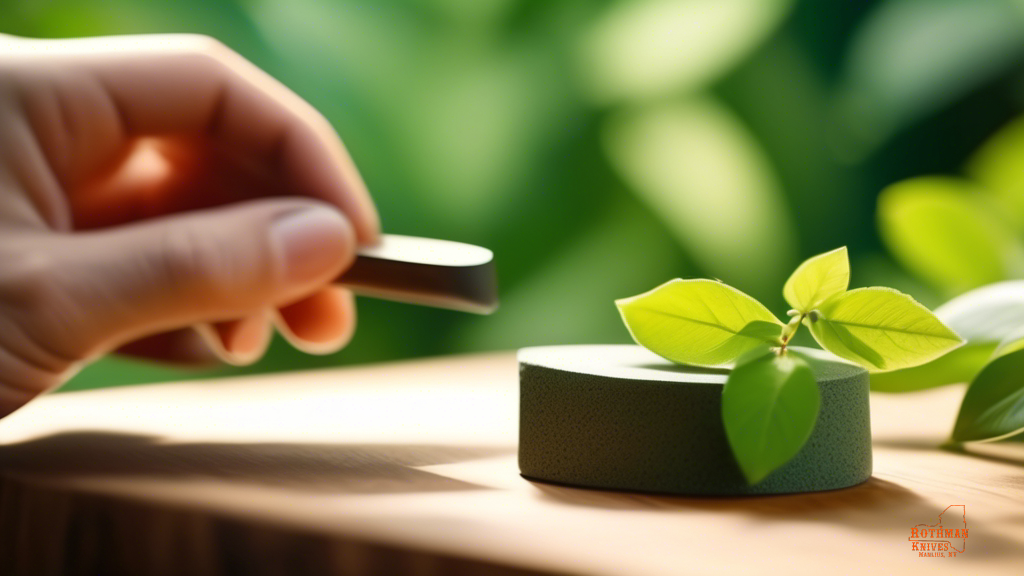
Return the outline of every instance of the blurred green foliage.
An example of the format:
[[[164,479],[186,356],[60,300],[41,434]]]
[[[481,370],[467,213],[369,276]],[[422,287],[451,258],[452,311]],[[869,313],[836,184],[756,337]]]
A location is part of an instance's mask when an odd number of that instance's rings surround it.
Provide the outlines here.
[[[372,190],[387,231],[460,240],[491,247],[497,256],[504,305],[493,317],[479,317],[377,301],[361,301],[359,331],[348,349],[328,357],[305,357],[277,341],[266,359],[252,368],[219,370],[217,374],[304,368],[453,352],[513,348],[532,344],[629,341],[612,302],[674,277],[717,276],[784,313],[777,288],[800,258],[847,244],[854,263],[853,286],[889,284],[932,306],[951,293],[1016,271],[1002,255],[1006,233],[994,227],[971,237],[978,251],[968,275],[958,276],[955,249],[939,265],[917,260],[910,239],[894,251],[923,284],[888,257],[874,228],[877,195],[885,186],[918,174],[956,172],[977,147],[1024,108],[1024,2],[1017,0],[568,0],[183,0],[167,1],[5,0],[0,6],[0,32],[37,37],[183,32],[213,35],[274,75],[322,111],[342,135]],[[196,375],[108,358],[81,372],[68,389],[187,377]],[[999,161],[999,151],[972,161],[971,177],[1001,193],[1024,186],[1024,177]],[[974,204],[974,184],[946,179],[938,193],[905,188],[900,194],[932,211],[938,194]],[[992,144],[1024,151],[1022,129]],[[992,214],[955,218],[956,224],[987,226]],[[1017,207],[1006,225],[1018,238],[1024,212]],[[906,236],[881,216],[887,240]],[[1008,191],[1005,203],[1022,201]]]
[[[1024,275],[1024,133],[1024,118],[1015,120],[992,136],[966,162],[967,177],[921,176],[897,182],[884,189],[877,204],[880,233],[894,256],[907,268],[948,296],[958,296],[938,308],[935,313],[967,340],[965,346],[925,366],[872,376],[872,388],[880,391],[905,392],[981,378],[982,386],[1003,386],[1011,373],[1003,369],[1009,361],[1001,360],[997,348],[1019,339],[1024,319],[1024,283],[1019,280]],[[989,371],[988,365],[997,361],[999,366]]]
[[[878,215],[880,232],[894,254],[905,266],[949,295],[955,295],[969,289],[1012,277],[1021,267],[1021,250],[1013,235],[1001,220],[999,211],[993,209],[983,188],[969,181],[948,177],[928,176],[906,180],[886,188],[880,199]]]

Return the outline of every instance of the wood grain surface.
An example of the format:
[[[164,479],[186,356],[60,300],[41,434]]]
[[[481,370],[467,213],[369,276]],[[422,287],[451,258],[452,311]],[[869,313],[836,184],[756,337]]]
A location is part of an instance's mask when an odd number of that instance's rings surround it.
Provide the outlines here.
[[[517,370],[513,353],[449,357],[342,369],[50,395],[0,422],[0,575],[80,574],[373,574],[770,574],[875,573],[1015,574],[1024,568],[1024,453],[1016,443],[970,447],[971,454],[937,449],[951,427],[963,388],[950,387],[902,396],[872,395],[875,473],[867,483],[850,489],[816,494],[744,498],[682,498],[586,490],[530,482],[519,476],[516,464]],[[969,534],[965,552],[954,557],[919,557],[909,540],[911,526],[936,523],[949,505],[964,505]]]

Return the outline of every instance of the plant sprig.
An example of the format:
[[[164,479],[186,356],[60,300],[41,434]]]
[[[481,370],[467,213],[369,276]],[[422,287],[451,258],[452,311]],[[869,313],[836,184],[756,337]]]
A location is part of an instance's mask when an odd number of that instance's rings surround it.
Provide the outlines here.
[[[795,456],[810,437],[820,408],[820,393],[809,364],[797,354],[789,354],[788,346],[801,326],[806,326],[822,348],[875,372],[906,368],[926,363],[962,345],[964,341],[926,308],[907,295],[889,288],[876,287],[848,290],[850,270],[845,246],[804,261],[784,284],[783,294],[790,307],[788,324],[780,321],[761,303],[741,291],[711,279],[672,280],[648,292],[615,302],[629,331],[636,343],[676,363],[705,367],[735,363],[723,390],[722,409],[724,427],[733,453],[748,482],[754,485]]]

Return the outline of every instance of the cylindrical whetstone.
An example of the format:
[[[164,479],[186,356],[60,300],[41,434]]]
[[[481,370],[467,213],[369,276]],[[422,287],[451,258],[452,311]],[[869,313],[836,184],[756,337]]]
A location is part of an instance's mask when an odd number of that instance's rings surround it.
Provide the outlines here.
[[[754,485],[748,485],[736,463],[726,437],[721,414],[721,395],[729,369],[707,369],[677,365],[635,345],[583,345],[522,348],[518,354],[521,387],[519,463],[522,474],[530,479],[594,488],[686,495],[748,495],[810,492],[848,487],[867,481],[872,471],[868,373],[863,369],[812,349],[794,349],[812,358],[811,364],[821,391],[821,409],[810,439],[793,459]]]

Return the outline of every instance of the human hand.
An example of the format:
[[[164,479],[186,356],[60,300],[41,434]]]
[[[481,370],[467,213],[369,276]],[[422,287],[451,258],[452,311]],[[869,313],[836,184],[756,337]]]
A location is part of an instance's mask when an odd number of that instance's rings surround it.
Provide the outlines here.
[[[0,35],[0,417],[8,414],[41,393],[63,384],[82,364],[112,350],[166,360],[189,361],[209,359],[211,343],[229,362],[251,363],[263,354],[271,335],[270,318],[293,343],[306,351],[329,352],[345,346],[355,326],[352,293],[328,284],[352,263],[357,245],[376,242],[380,220],[361,178],[330,124],[303,100],[241,57],[210,38],[183,35],[114,37],[60,41],[23,39]],[[207,336],[205,344],[197,337],[196,326]]]

